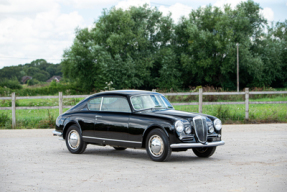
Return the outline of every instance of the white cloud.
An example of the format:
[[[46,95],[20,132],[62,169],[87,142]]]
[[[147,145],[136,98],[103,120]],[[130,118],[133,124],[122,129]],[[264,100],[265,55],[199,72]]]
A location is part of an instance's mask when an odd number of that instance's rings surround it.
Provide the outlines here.
[[[3,13],[21,13],[29,13],[46,11],[52,9],[53,9],[59,6],[54,0],[43,0],[39,1],[31,0],[24,0],[26,1],[20,0],[11,0],[7,1],[4,1],[4,3],[1,3],[0,6],[0,12]]]
[[[229,4],[233,10],[236,6],[237,5],[242,2],[244,2],[247,0],[218,0],[217,2],[213,4],[213,6],[220,7],[220,8],[224,8],[224,5]]]
[[[99,6],[108,5],[116,4],[119,0],[59,0],[65,4],[72,5],[76,8],[83,9],[91,9],[95,8]],[[107,8],[109,8],[108,6]]]
[[[75,11],[68,13],[61,13],[59,4],[56,1],[50,0],[35,1],[29,0],[23,3],[17,0],[10,0],[9,4],[0,2],[0,13],[4,10],[9,10],[0,21],[1,30],[0,31],[0,69],[5,66],[15,65],[27,63],[33,60],[42,58],[47,60],[49,62],[55,63],[60,62],[64,49],[70,47],[74,38],[74,31],[76,27],[83,27],[84,18]],[[30,12],[34,12],[34,15],[31,16]],[[29,58],[27,59],[21,59],[23,58]]]
[[[169,14],[170,11],[172,14],[172,19],[176,22],[183,16],[188,16],[192,9],[191,7],[184,5],[180,3],[176,3],[176,4],[169,6],[170,7],[161,5],[158,9],[165,15],[165,16]],[[121,8],[125,10],[129,9],[132,6],[141,6],[145,4],[149,4],[147,5],[151,6],[151,4],[150,0],[125,0],[120,2],[114,7],[119,8]]]
[[[119,8],[123,8],[121,9],[126,10],[128,9],[132,6],[141,6],[145,4],[151,5],[150,4],[150,0],[123,0],[125,1],[121,1],[114,7]]]
[[[264,18],[268,20],[268,22],[270,22],[274,20],[274,13],[272,9],[267,7],[267,8],[262,9],[264,10],[260,10],[260,15],[261,13],[264,17]]]
[[[192,7],[187,6],[180,3],[177,3],[169,7],[161,6],[159,8],[159,12],[160,10],[163,14],[164,15],[168,15],[170,11],[172,14],[172,16],[171,16],[173,20],[177,23],[182,16],[183,16],[187,17],[191,11],[192,9]]]

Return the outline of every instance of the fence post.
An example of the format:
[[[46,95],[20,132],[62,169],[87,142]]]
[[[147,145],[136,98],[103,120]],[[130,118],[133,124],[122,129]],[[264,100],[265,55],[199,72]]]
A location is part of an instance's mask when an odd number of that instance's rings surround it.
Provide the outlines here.
[[[15,129],[16,127],[16,96],[14,91],[12,94],[12,129]]]
[[[248,120],[249,118],[249,88],[245,88],[245,120]]]
[[[202,103],[203,92],[202,88],[199,88],[199,113],[202,113],[202,109],[203,101]]]
[[[59,115],[61,115],[63,110],[63,97],[62,92],[59,92]]]

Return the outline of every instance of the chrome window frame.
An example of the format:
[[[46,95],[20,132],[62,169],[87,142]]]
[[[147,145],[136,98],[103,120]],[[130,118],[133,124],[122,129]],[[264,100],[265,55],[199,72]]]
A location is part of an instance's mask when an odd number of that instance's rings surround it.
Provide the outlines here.
[[[150,108],[139,109],[141,110],[136,110],[133,104],[131,99],[134,97],[143,96],[145,96],[156,95],[154,96],[159,95],[165,106],[167,110],[168,109],[172,109],[167,107],[169,106],[166,106],[165,100],[164,102],[162,98],[161,97],[162,96],[164,95],[159,94],[140,94],[138,95],[134,95],[130,97],[130,102],[134,111],[139,111],[143,110],[148,109]],[[172,104],[171,106],[173,107]]]

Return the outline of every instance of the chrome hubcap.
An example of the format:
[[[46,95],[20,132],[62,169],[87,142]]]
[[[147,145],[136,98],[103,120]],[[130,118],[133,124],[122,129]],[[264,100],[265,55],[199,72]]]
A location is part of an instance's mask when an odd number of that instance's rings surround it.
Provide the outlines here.
[[[70,147],[70,148],[75,149],[77,149],[78,148],[80,143],[80,139],[79,139],[80,137],[78,132],[74,130],[73,130],[69,132],[68,139],[68,143]]]
[[[162,155],[164,148],[164,146],[162,138],[157,135],[152,135],[154,136],[150,137],[148,144],[149,142],[149,150],[152,155],[156,157],[160,157],[158,156]]]

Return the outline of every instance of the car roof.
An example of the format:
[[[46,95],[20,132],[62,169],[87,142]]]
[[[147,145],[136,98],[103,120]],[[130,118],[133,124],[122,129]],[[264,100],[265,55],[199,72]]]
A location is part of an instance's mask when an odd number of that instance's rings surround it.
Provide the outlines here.
[[[134,95],[149,94],[160,94],[160,93],[148,91],[140,90],[116,90],[112,91],[106,91],[94,94],[89,97],[101,95],[127,95],[131,96]]]

